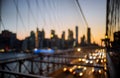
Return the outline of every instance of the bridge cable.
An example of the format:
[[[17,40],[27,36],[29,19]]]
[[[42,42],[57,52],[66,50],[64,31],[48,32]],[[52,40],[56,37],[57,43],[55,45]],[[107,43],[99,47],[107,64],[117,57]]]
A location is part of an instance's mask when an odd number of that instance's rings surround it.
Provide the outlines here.
[[[17,5],[17,2],[14,0],[13,0],[14,6],[15,4],[16,10],[17,12],[19,17],[20,17],[21,22],[26,32],[26,26],[25,25],[22,17],[19,9]]]
[[[38,27],[38,24],[35,18],[31,8],[30,5],[30,4],[29,0],[26,0],[28,7],[32,17],[33,17],[33,20]]]
[[[88,29],[89,26],[85,16],[83,12],[79,2],[77,1],[79,0],[76,0],[77,3],[82,16],[84,20],[87,27]]]
[[[60,20],[58,23],[59,18],[58,20],[58,15],[57,11],[58,13],[57,5],[55,1],[51,2],[53,3],[54,13],[54,15],[56,23],[55,24],[57,23],[58,24],[57,29],[55,25],[54,27],[57,31],[58,32],[59,32],[61,28],[60,27]]]
[[[39,10],[38,12],[39,7],[38,4],[39,6],[38,1],[39,0],[36,0],[36,7],[37,11],[36,9],[36,14],[37,18],[36,16],[37,27],[37,29],[39,24],[37,23],[39,23],[38,21],[39,15],[38,14]]]
[[[18,28],[18,12],[16,12],[16,33],[16,35],[18,31],[17,30],[18,30],[17,26]],[[17,0],[16,5],[18,8],[18,0]]]
[[[2,26],[5,31],[5,27],[4,24],[2,20],[2,0],[0,0],[0,33],[2,30]]]
[[[120,15],[119,14],[120,10],[119,6],[120,8],[120,1],[118,0],[107,0],[107,4],[106,17],[106,36],[107,34],[110,39],[110,41],[113,37],[113,33],[117,31],[119,31],[120,26],[119,25],[120,20],[119,22]]]
[[[88,29],[89,27],[89,26],[86,18],[81,7],[79,2],[77,1],[79,0],[76,0],[76,2],[78,6],[82,16],[84,20],[87,27]],[[91,35],[91,36],[93,39],[94,42],[94,38],[92,34]]]
[[[39,9],[39,11],[38,9],[39,13],[41,13],[40,17],[41,17],[42,20],[43,18],[43,23],[44,25],[43,25],[40,27],[43,28],[43,26],[45,26],[45,20],[45,19],[42,14],[44,14],[42,12],[42,8],[41,10],[39,3],[40,0],[35,1],[37,2],[37,5]]]

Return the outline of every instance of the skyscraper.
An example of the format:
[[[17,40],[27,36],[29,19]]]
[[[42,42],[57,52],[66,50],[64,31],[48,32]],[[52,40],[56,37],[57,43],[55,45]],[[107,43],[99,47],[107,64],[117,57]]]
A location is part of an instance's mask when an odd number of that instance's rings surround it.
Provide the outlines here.
[[[29,43],[29,49],[31,49],[31,50],[35,48],[35,35],[34,31],[32,31],[30,32]]]
[[[65,31],[63,31],[62,34],[61,38],[64,40],[65,40]]]
[[[68,47],[71,48],[75,46],[74,41],[75,43],[75,39],[73,37],[73,31],[69,29],[68,30]]]
[[[38,34],[39,29],[37,27],[36,34],[36,40],[35,38],[36,42],[36,45],[35,45],[37,49],[39,46]]]
[[[62,32],[61,41],[61,48],[63,49],[65,46],[65,31]]]
[[[75,29],[76,33],[76,47],[78,44],[78,27],[77,25]]]
[[[71,41],[73,40],[73,31],[69,29],[68,30],[68,40]]]
[[[87,29],[87,44],[91,44],[91,31],[89,27]]]
[[[45,33],[43,28],[42,31],[39,31],[38,27],[37,29],[36,34],[36,48],[43,48],[43,42],[45,38]]]

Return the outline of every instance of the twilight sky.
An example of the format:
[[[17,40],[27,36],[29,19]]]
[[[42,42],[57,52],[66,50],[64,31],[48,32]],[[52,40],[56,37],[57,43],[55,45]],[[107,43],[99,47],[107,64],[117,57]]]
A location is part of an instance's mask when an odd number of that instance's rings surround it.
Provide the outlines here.
[[[37,27],[40,29],[38,30],[42,30],[42,27],[45,31],[45,36],[46,38],[50,38],[50,30],[53,29],[55,30],[59,38],[61,37],[62,31],[65,31],[66,38],[67,40],[68,29],[74,30],[73,31],[75,36],[75,26],[77,25],[79,28],[79,40],[80,42],[80,37],[82,37],[84,33],[86,36],[87,31],[87,27],[80,12],[75,0],[2,0],[2,9],[1,16],[5,29],[9,30],[15,33],[17,33],[17,38],[19,39],[23,39],[31,34],[29,32],[33,30],[35,32]],[[91,29],[92,37],[92,41],[94,40],[95,42],[100,44],[101,37],[102,38],[104,38],[105,30],[105,26],[106,4],[106,0],[79,0],[79,2],[81,6],[85,16]],[[3,26],[2,29],[3,31]],[[17,7],[17,11],[16,9]]]

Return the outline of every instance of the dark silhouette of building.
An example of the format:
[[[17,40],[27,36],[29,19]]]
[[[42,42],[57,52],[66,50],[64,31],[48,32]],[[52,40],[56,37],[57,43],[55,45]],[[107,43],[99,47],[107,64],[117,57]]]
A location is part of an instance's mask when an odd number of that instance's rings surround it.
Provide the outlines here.
[[[43,44],[43,48],[51,48],[51,39],[49,39],[45,38],[43,42],[44,46]]]
[[[68,30],[68,40],[73,40],[73,31],[69,29]]]
[[[50,34],[51,39],[55,38],[56,37],[55,30],[51,30],[51,36]]]
[[[39,31],[38,34],[39,46],[39,48],[43,48],[43,42],[45,38],[43,37],[45,37],[45,33],[43,29],[41,30],[43,31]]]
[[[73,37],[73,31],[69,29],[68,30],[68,48],[70,48],[74,47],[74,41],[75,41]]]
[[[28,49],[29,42],[29,38],[28,37],[24,39],[22,43],[22,51],[27,51]]]
[[[63,31],[62,34],[61,38],[64,40],[65,40],[65,31]]]
[[[91,32],[90,28],[87,28],[87,44],[90,45],[91,43]]]
[[[54,49],[58,49],[60,44],[59,43],[59,39],[57,35],[55,34],[55,30],[51,30],[51,36],[50,34],[51,38],[51,48]]]
[[[61,41],[61,49],[64,49],[65,47],[65,31],[62,32]]]
[[[28,43],[30,45],[28,45],[30,50],[33,50],[35,47],[35,33],[32,31],[31,31]]]
[[[0,35],[0,49],[5,49],[3,50],[7,52],[10,51],[14,51],[12,50],[16,51],[14,50],[20,50],[21,48],[21,41],[16,38],[16,34],[11,32],[7,30],[3,30],[1,34]]]
[[[76,46],[78,46],[78,27],[77,25],[75,29],[76,33]]]
[[[85,36],[84,34],[82,38],[81,36],[81,41],[80,46],[86,46],[85,37]]]

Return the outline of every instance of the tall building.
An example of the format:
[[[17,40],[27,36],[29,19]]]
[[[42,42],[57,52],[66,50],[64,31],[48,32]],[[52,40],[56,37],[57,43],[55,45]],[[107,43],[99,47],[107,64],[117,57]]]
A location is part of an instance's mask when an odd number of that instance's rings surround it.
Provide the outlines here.
[[[22,45],[22,49],[23,51],[27,51],[28,49],[28,44],[29,38],[27,37],[23,40]]]
[[[68,47],[71,48],[76,45],[74,45],[74,44],[73,31],[69,29],[68,30]]]
[[[78,44],[78,27],[77,25],[75,29],[76,33],[76,47]]]
[[[31,50],[35,48],[35,33],[32,31],[31,31],[29,39],[29,49],[31,49]]]
[[[45,35],[45,33],[43,29],[41,30],[43,31],[38,31],[38,35],[39,45],[38,43],[39,47],[39,48],[43,48],[43,43]]]
[[[68,30],[68,40],[70,41],[74,39],[73,36],[73,31],[69,29]]]
[[[44,41],[45,37],[45,32],[43,28],[42,30],[42,38]]]
[[[40,44],[40,48],[43,48],[44,46],[45,34],[44,29],[42,29],[41,33]]]
[[[62,32],[61,41],[61,48],[64,49],[65,47],[65,31]]]
[[[43,42],[45,38],[45,33],[43,28],[42,31],[39,31],[38,27],[37,29],[36,34],[36,48],[43,48]]]
[[[63,31],[62,34],[61,38],[64,40],[65,40],[65,31]]]
[[[10,48],[13,48],[11,49],[15,48],[16,38],[16,34],[15,33],[11,33],[10,42]]]
[[[21,47],[21,42],[20,44],[21,41],[16,38],[16,33],[14,33],[8,30],[3,30],[1,34],[0,35],[0,49],[4,49],[6,52],[9,51],[18,50],[19,49],[20,51]]]
[[[35,43],[35,47],[38,48],[39,46],[38,34],[39,29],[37,27],[36,32]]]
[[[85,39],[85,35],[84,35],[81,37],[81,41],[80,46],[85,46],[86,44]]]
[[[91,44],[91,32],[90,28],[87,28],[87,43],[88,45]]]
[[[58,38],[56,34],[55,35],[55,30],[51,30],[51,48],[56,49],[57,48]]]

